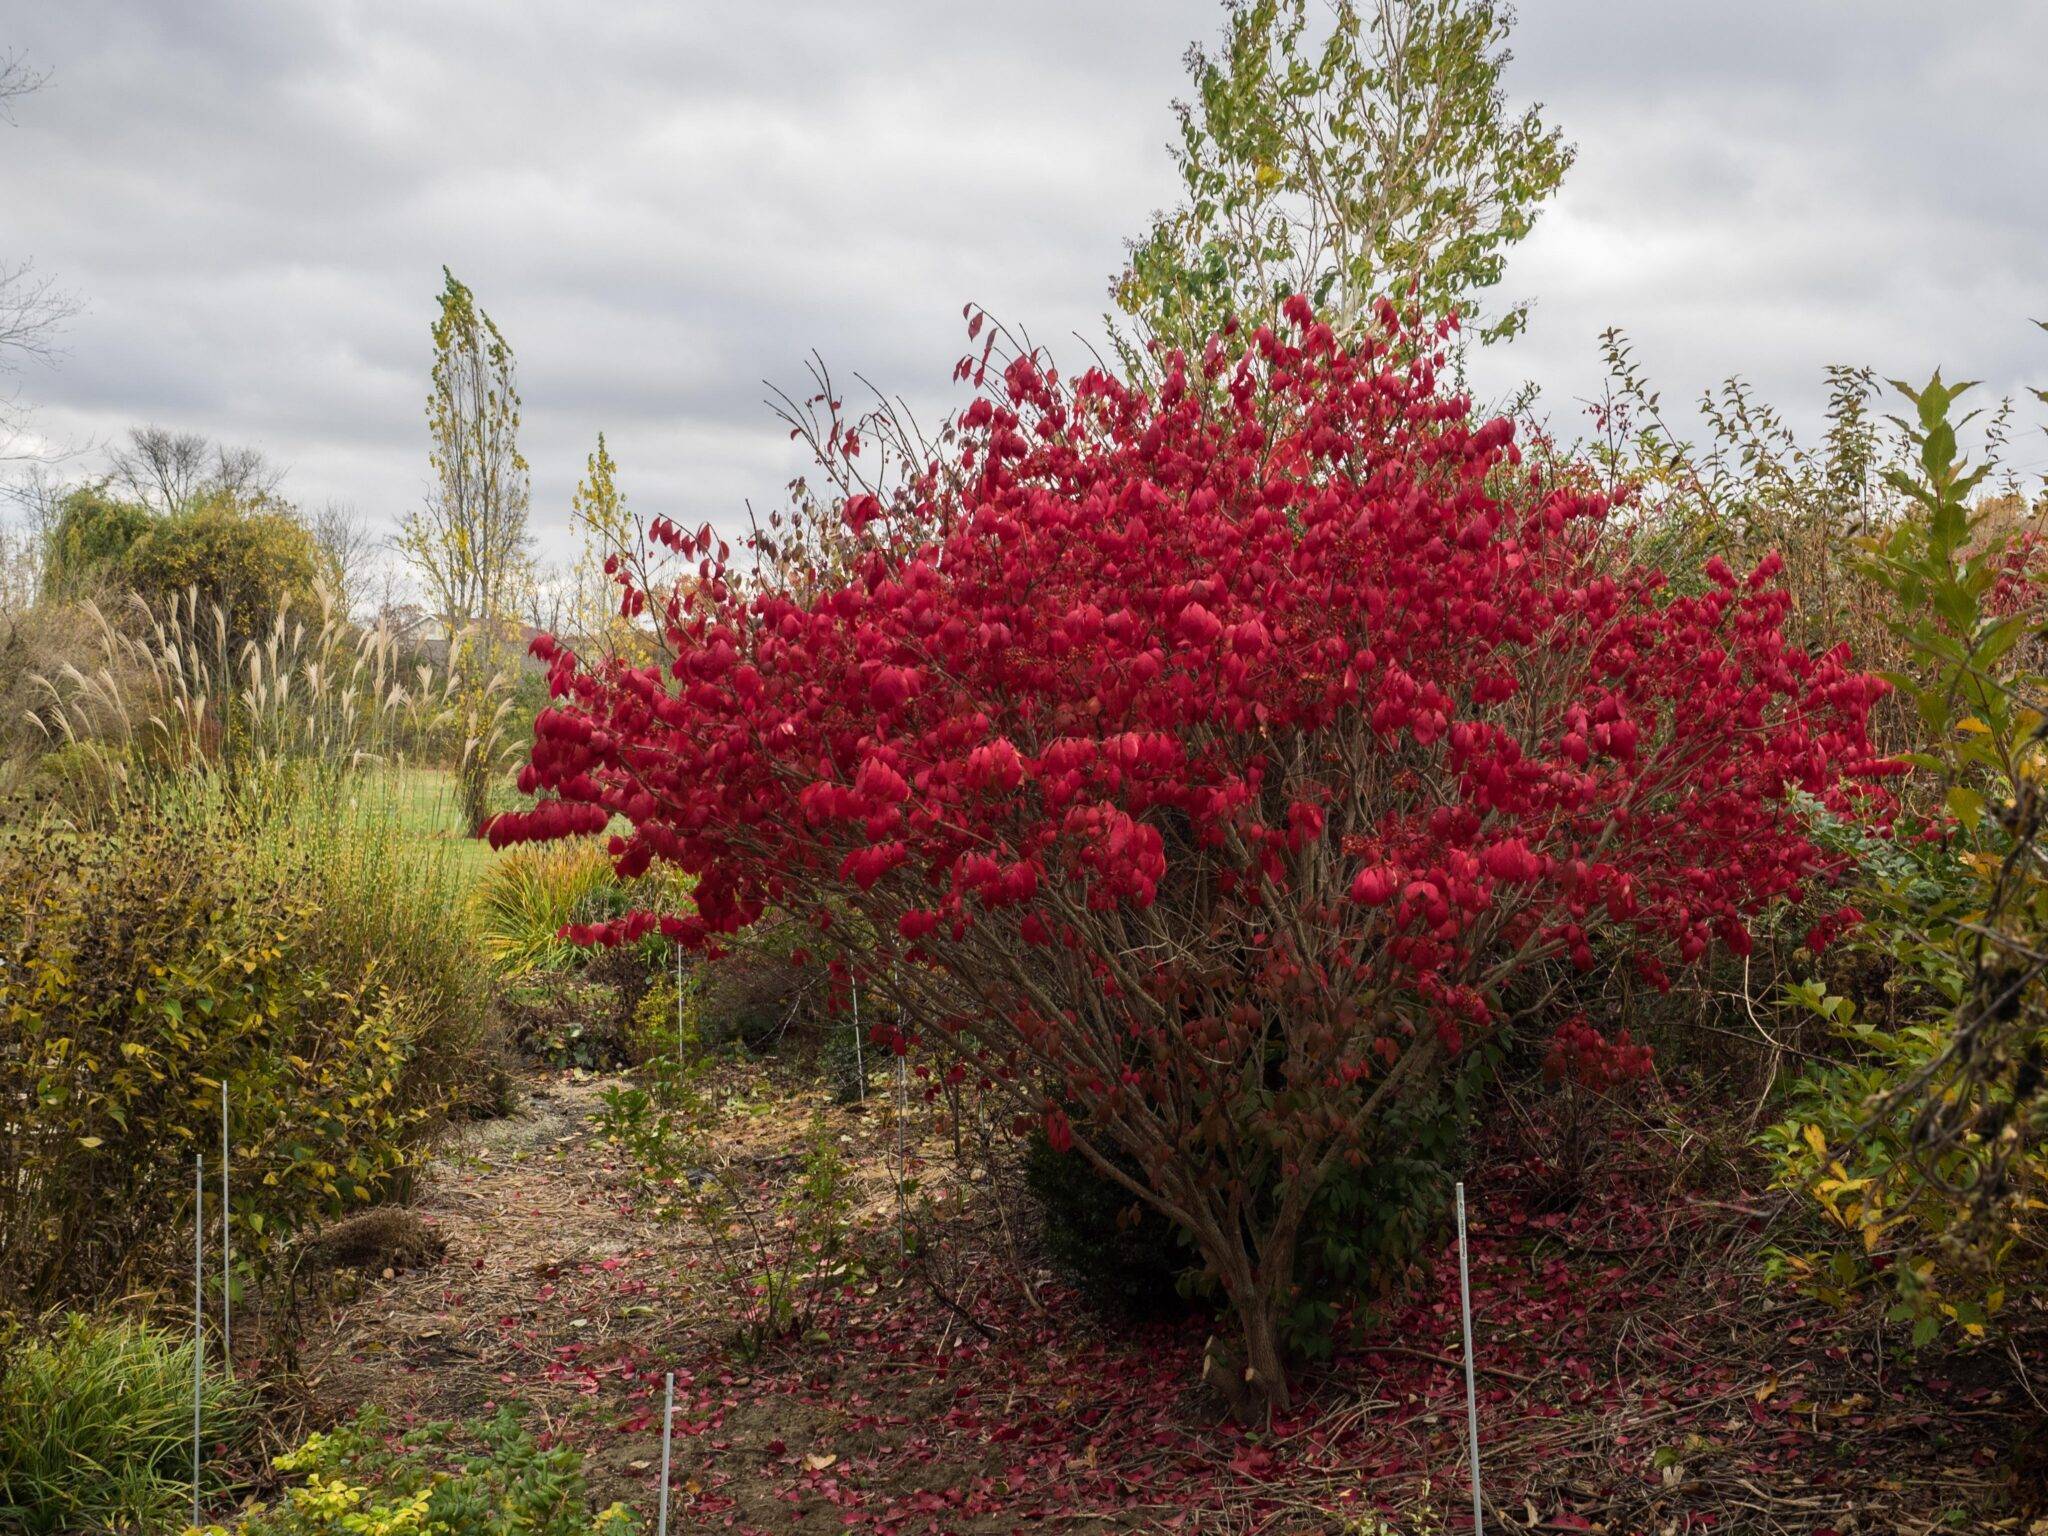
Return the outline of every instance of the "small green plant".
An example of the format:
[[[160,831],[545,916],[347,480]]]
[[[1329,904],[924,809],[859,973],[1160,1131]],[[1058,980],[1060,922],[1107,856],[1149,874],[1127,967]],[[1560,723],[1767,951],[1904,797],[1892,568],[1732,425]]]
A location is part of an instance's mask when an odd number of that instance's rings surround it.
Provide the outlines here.
[[[1097,1171],[1075,1150],[1055,1150],[1041,1131],[1031,1137],[1025,1165],[1026,1182],[1039,1207],[1047,1249],[1053,1259],[1097,1305],[1137,1317],[1152,1316],[1181,1304],[1181,1282],[1197,1259],[1169,1221]]]
[[[848,1237],[853,1193],[849,1170],[822,1116],[812,1120],[797,1177],[779,1195],[721,1152],[717,1132],[721,1113],[712,1088],[713,1060],[690,1039],[687,1013],[683,1049],[654,1059],[638,1071],[640,1081],[605,1091],[598,1125],[627,1155],[655,1195],[656,1214],[688,1221],[707,1236],[715,1269],[734,1301],[734,1348],[749,1358],[777,1340],[811,1335],[825,1301],[857,1279],[861,1264]]]
[[[640,1520],[620,1503],[592,1513],[580,1452],[564,1447],[542,1448],[512,1407],[501,1408],[493,1418],[466,1425],[435,1424],[397,1435],[382,1411],[372,1407],[338,1429],[312,1435],[297,1449],[275,1459],[276,1470],[304,1478],[276,1504],[229,1529],[212,1525],[201,1536],[483,1536],[629,1536],[642,1528]]]
[[[631,1060],[638,1066],[697,1047],[698,1030],[694,1018],[693,977],[680,978],[666,970],[654,976],[635,1004],[625,1044]]]
[[[0,1531],[13,1536],[62,1536],[81,1531],[156,1531],[168,1528],[191,1496],[193,1347],[139,1321],[70,1315],[45,1339],[0,1342]],[[214,1443],[237,1440],[246,1419],[246,1401],[230,1382],[209,1375],[204,1382],[201,1407],[206,1436]]]

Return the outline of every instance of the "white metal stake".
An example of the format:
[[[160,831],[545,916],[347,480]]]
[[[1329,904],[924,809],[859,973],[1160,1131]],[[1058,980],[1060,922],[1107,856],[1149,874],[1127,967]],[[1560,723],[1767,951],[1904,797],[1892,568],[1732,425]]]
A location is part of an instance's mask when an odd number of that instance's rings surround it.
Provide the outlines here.
[[[668,1520],[670,1474],[670,1455],[674,1399],[674,1372],[666,1374],[661,1461],[660,1485],[658,1497],[658,1536],[666,1536]]]
[[[897,1157],[896,1180],[898,1200],[899,1255],[907,1250],[906,1226],[907,1216],[907,1198],[905,1192],[905,1180],[907,1172],[907,1154],[905,1142],[905,1123],[908,1107],[907,1061],[900,1053],[896,1058],[896,1143]]]
[[[685,1033],[685,1014],[683,984],[683,948],[679,941],[675,947],[675,987],[677,995],[678,1057],[678,1069],[688,1069]]]
[[[203,1203],[204,1195],[203,1154],[195,1154],[194,1263],[194,1362],[193,1395],[192,1524],[196,1528],[200,1525],[201,1509],[201,1404],[203,1384],[203,1248],[204,1236]]]
[[[1468,1413],[1468,1430],[1472,1480],[1474,1536],[1483,1534],[1483,1521],[1471,1303],[1470,1298],[1467,1230],[1464,1185],[1460,1181],[1456,1186],[1456,1209],[1460,1270],[1461,1307],[1463,1316],[1464,1364]]]
[[[223,1363],[228,1376],[232,1378],[231,1272],[230,1191],[230,1156],[228,1086],[224,1077],[221,1083],[221,1216],[222,1250],[221,1282],[223,1289],[222,1321],[223,1331]]]
[[[858,985],[856,980],[852,988],[853,1031],[856,1048],[856,1059],[859,1101],[864,1106],[866,1081],[858,1004]]]

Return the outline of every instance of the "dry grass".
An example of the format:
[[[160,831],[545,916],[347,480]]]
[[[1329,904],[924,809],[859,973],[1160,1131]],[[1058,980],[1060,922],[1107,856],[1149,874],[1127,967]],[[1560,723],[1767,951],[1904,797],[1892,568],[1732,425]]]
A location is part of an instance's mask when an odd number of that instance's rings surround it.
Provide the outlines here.
[[[396,765],[414,759],[502,763],[510,702],[495,683],[477,691],[412,656],[388,628],[359,629],[330,605],[303,617],[282,607],[263,635],[234,641],[225,611],[188,591],[158,612],[137,601],[118,619],[90,601],[80,606],[89,623],[90,650],[30,679],[37,695],[31,718],[48,747],[68,746],[99,761],[112,781],[172,777],[198,767],[257,775],[282,769],[339,779],[370,765]]]

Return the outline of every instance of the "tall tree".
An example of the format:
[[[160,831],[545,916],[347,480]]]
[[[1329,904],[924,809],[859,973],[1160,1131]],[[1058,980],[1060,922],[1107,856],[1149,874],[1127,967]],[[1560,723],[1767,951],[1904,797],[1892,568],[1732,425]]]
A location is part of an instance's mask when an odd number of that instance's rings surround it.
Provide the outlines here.
[[[434,482],[423,508],[404,519],[397,541],[400,552],[419,575],[451,631],[478,631],[484,651],[495,652],[505,619],[514,612],[528,555],[529,466],[516,445],[521,413],[513,351],[489,316],[476,303],[471,290],[444,267],[445,284],[432,332],[434,355],[427,408]]]
[[[597,651],[615,649],[622,638],[621,589],[606,568],[607,560],[626,552],[633,525],[624,494],[617,484],[617,466],[600,431],[595,449],[587,461],[585,476],[576,488],[571,505],[571,521],[581,532],[582,544],[573,570],[568,615],[579,643]]]
[[[487,810],[490,760],[503,704],[494,680],[507,659],[509,636],[530,565],[528,465],[516,445],[521,413],[513,351],[489,316],[477,305],[471,290],[444,267],[444,286],[432,332],[434,355],[427,409],[434,481],[423,508],[404,519],[396,544],[420,578],[450,635],[449,669],[458,680],[464,723],[459,782],[464,815],[471,826],[481,825]]]
[[[1220,54],[1194,46],[1187,56],[1196,99],[1175,104],[1181,131],[1175,154],[1185,199],[1130,245],[1128,267],[1113,287],[1114,300],[1151,337],[1171,346],[1197,347],[1232,315],[1252,326],[1271,318],[1286,295],[1303,292],[1342,329],[1367,322],[1377,299],[1416,300],[1426,312],[1470,311],[1474,294],[1499,282],[1506,248],[1526,235],[1571,163],[1574,152],[1531,106],[1518,117],[1508,113],[1501,83],[1513,13],[1489,0],[1336,0],[1325,28],[1311,22],[1311,0],[1231,0]],[[1509,307],[1479,327],[1487,340],[1513,335],[1525,323],[1527,305]]]

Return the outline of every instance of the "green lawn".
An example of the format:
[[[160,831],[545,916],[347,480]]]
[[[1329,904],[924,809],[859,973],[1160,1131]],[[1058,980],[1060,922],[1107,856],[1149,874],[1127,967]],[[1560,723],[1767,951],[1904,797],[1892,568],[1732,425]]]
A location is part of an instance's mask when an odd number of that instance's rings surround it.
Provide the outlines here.
[[[471,885],[496,857],[487,841],[469,836],[459,813],[459,799],[453,770],[404,765],[365,778],[357,800],[365,810],[389,813],[409,836],[441,845],[464,887]]]

